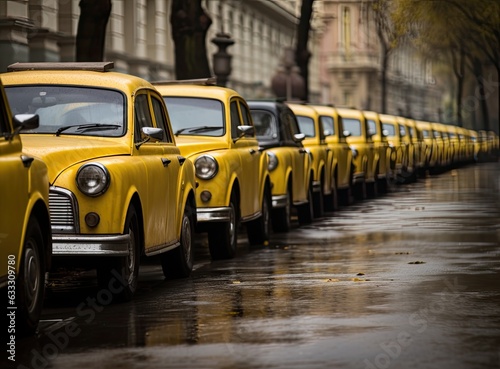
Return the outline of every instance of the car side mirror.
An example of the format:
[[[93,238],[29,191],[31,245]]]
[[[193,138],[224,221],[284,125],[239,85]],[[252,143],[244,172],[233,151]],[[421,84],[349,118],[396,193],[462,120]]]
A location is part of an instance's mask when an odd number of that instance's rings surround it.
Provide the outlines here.
[[[346,138],[351,136],[351,132],[347,130],[344,130],[343,132],[343,136],[346,137]]]
[[[16,114],[13,119],[14,127],[19,130],[26,129],[35,129],[39,127],[39,116],[34,114]]]
[[[304,133],[296,133],[298,134],[294,134],[294,136],[293,136],[295,140],[295,141],[300,142],[304,140],[306,136],[305,135]]]
[[[389,135],[389,131],[385,129],[381,131],[383,132],[382,133],[383,137],[388,137]]]
[[[375,135],[376,133],[376,132],[370,129],[367,133],[369,137],[371,137]]]
[[[163,129],[159,128],[151,127],[143,127],[142,129],[142,133],[143,139],[153,139],[156,141],[162,141],[164,137],[164,133]]]
[[[324,136],[329,136],[333,135],[333,132],[331,130],[325,129],[324,132]]]

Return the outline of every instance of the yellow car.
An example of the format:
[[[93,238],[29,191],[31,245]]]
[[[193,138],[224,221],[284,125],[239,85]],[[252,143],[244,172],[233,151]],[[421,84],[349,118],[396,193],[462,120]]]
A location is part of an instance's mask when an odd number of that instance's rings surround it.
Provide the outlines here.
[[[260,147],[266,152],[269,158],[269,170],[272,187],[272,219],[273,229],[278,232],[287,232],[291,227],[291,218],[292,204],[296,208],[300,225],[312,222],[312,190],[310,186],[310,175],[311,159],[302,142],[306,136],[300,131],[296,117],[289,107],[282,102],[262,101],[247,101],[250,109]]]
[[[333,152],[328,146],[325,139],[325,132],[318,112],[314,107],[304,104],[288,103],[288,105],[296,115],[301,132],[305,134],[305,138],[303,142],[304,147],[308,150],[312,158],[312,173],[311,177],[312,181],[313,201],[314,216],[319,217],[323,215],[325,204],[327,209],[335,209],[337,200],[337,193],[332,169],[333,167]]]
[[[232,89],[216,86],[213,79],[188,81],[157,82],[156,86],[166,102],[178,144],[183,154],[194,162],[198,184],[196,200],[199,231],[208,231],[209,250],[213,259],[234,258],[236,251],[239,222],[246,223],[249,242],[253,244],[263,244],[268,241],[270,232],[271,190],[268,168],[268,156],[260,150],[248,105],[241,95]]]
[[[35,129],[38,125],[38,115],[19,115],[12,118],[10,109],[1,81],[0,83],[0,148],[0,192],[2,196],[2,205],[0,215],[0,277],[0,288],[5,299],[7,319],[7,337],[32,333],[36,329],[42,308],[45,284],[45,272],[50,268],[52,249],[48,204],[49,198],[49,185],[46,165],[39,159],[22,152],[22,143],[19,133],[20,129]]]
[[[450,149],[450,165],[456,166],[460,161],[460,140],[459,136],[458,127],[454,125],[448,124],[446,125],[445,126],[448,134]]]
[[[421,155],[421,163],[420,170],[424,173],[437,165],[437,152],[436,141],[433,135],[432,127],[430,122],[424,121],[416,121],[416,126],[418,130],[422,140]]]
[[[408,154],[408,137],[406,137],[406,129],[401,120],[401,118],[395,116],[384,114],[379,115],[381,121],[383,130],[387,133],[387,138],[392,151],[391,156],[391,160],[394,176],[398,181],[405,182],[406,176],[408,172],[408,165],[409,161]]]
[[[50,213],[54,261],[58,257],[76,257],[77,261],[92,263],[96,266],[99,285],[118,299],[130,300],[136,290],[141,255],[159,255],[165,276],[185,277],[190,274],[193,264],[193,232],[196,220],[195,181],[193,164],[183,156],[176,145],[162,97],[150,83],[140,78],[112,71],[113,62],[99,63],[17,63],[8,67],[9,72],[1,76],[13,111],[17,113],[36,113],[40,119],[39,128],[21,130],[26,153],[42,158],[47,163],[50,186]]]
[[[358,193],[355,197],[364,198],[367,194],[374,195],[378,193],[378,187],[379,153],[375,150],[375,146],[371,135],[368,131],[368,127],[366,118],[360,110],[343,108],[336,108],[337,113],[341,120],[346,138],[346,140],[352,151],[353,157],[354,171],[352,175],[353,179],[353,184]]]
[[[382,192],[387,192],[389,185],[395,179],[392,177],[391,162],[391,153],[392,151],[389,145],[386,135],[387,132],[382,129],[382,125],[380,121],[378,113],[371,111],[363,111],[367,124],[368,132],[374,144],[378,167],[377,172],[378,190]]]

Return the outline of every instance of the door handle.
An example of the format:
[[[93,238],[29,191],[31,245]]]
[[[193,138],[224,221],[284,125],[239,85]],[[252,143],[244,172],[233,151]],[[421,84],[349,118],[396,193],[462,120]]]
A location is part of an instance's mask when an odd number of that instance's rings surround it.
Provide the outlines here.
[[[161,160],[164,167],[168,167],[168,166],[171,162],[171,160],[167,158],[162,158]]]
[[[27,156],[25,155],[21,155],[21,159],[24,167],[27,168],[29,168],[34,160],[34,157]]]
[[[249,150],[250,154],[252,155],[258,152],[259,151],[255,150],[253,148]]]
[[[302,154],[306,154],[307,152],[307,150],[305,149],[299,149],[299,153]]]

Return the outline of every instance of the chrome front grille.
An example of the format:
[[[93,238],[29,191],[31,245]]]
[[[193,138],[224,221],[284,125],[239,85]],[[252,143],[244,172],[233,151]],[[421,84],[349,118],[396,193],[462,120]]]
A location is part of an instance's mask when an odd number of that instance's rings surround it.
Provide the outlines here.
[[[49,202],[51,225],[52,231],[54,234],[59,233],[77,233],[79,229],[78,218],[78,208],[76,199],[71,191],[56,187],[51,187],[49,193]]]

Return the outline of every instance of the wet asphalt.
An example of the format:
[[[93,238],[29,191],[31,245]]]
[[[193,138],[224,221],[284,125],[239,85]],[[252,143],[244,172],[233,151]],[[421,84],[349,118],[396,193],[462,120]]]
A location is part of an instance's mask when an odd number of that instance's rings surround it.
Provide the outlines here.
[[[419,179],[415,184],[396,186],[391,193],[362,201],[328,214],[306,227],[296,227],[288,234],[274,234],[268,246],[250,247],[243,233],[240,238],[237,258],[230,260],[211,261],[204,236],[197,239],[195,270],[190,278],[164,281],[159,261],[149,258],[141,266],[139,291],[131,303],[112,303],[112,292],[97,290],[94,272],[84,270],[60,271],[51,276],[40,328],[37,336],[16,340],[16,362],[6,362],[5,368],[239,368],[243,369],[412,368],[500,368],[500,163],[482,163],[467,166]]]

